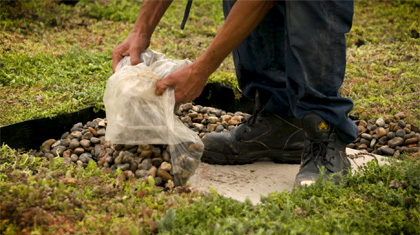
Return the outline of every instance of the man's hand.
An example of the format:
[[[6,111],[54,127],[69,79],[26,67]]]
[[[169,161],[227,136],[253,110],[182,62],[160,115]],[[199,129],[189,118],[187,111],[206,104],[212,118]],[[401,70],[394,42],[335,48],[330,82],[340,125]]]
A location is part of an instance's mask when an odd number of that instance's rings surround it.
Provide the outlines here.
[[[113,60],[112,68],[115,73],[115,69],[122,58],[129,55],[131,60],[131,65],[135,65],[140,63],[139,55],[146,49],[147,49],[150,43],[150,39],[157,25],[164,14],[172,2],[172,0],[145,0],[142,5],[140,12],[132,31],[126,39],[119,45],[114,49],[112,54]]]
[[[208,77],[211,72],[201,66],[196,62],[193,63],[178,70],[169,75],[163,79],[157,82],[156,87],[156,95],[162,95],[165,90],[169,87],[173,87],[175,95],[175,103],[184,103],[192,101],[200,95],[203,89]]]
[[[225,23],[205,52],[192,64],[180,69],[158,82],[157,81],[156,95],[161,95],[168,86],[174,87],[175,95],[175,99],[176,103],[181,103],[188,102],[195,99],[200,95],[207,80],[211,73],[215,71],[226,57],[241,43],[258,25],[270,9],[274,6],[275,2],[267,1],[258,1],[238,0],[230,11]]]
[[[115,69],[120,61],[126,56],[130,56],[131,61],[131,65],[136,65],[140,63],[141,62],[139,57],[142,52],[146,49],[147,49],[150,43],[150,37],[140,35],[139,36],[137,32],[133,31],[132,31],[126,39],[113,50],[112,55],[113,62],[112,65],[113,72],[115,72]]]

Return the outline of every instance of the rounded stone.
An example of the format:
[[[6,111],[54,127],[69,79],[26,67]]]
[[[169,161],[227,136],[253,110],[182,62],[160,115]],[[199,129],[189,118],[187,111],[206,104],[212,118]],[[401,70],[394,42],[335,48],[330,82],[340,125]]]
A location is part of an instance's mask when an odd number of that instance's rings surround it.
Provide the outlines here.
[[[164,182],[163,181],[161,177],[154,177],[155,185],[159,186],[160,185]]]
[[[69,135],[73,138],[79,139],[82,135],[83,134],[79,131],[75,131],[73,132]]]
[[[60,146],[62,145],[58,146],[51,150],[51,153],[55,156],[63,156],[63,152],[66,151],[66,147],[64,146]]]
[[[93,153],[94,151],[93,155],[95,158],[99,157],[101,153],[102,146],[98,144],[99,145],[95,145],[94,149]]]
[[[360,144],[358,147],[358,149],[367,149],[367,145],[365,144]]]
[[[69,149],[73,149],[72,150],[80,146],[80,142],[76,139],[72,139],[69,144]]]
[[[123,171],[128,170],[130,168],[130,164],[128,163],[121,163],[123,164],[119,164],[118,163],[117,168],[119,168]]]
[[[360,140],[360,144],[363,144],[367,146],[371,144],[369,143],[372,141],[363,138]]]
[[[143,150],[142,152],[141,150],[140,157],[143,158],[150,158],[150,156],[151,156],[153,152],[150,150]]]
[[[167,162],[163,162],[160,167],[160,169],[164,170],[169,172],[172,168],[172,165],[171,164]]]
[[[215,124],[220,120],[218,119],[220,118],[211,116],[209,117],[208,118],[208,122],[211,124]]]
[[[398,124],[398,126],[402,127],[400,128],[405,128],[406,127],[406,123],[402,120],[399,120],[397,124]]]
[[[387,134],[386,130],[382,127],[378,128],[376,131],[376,135],[377,133],[378,138],[380,138],[387,135]]]
[[[45,152],[47,152],[51,150],[51,146],[57,141],[54,139],[48,139],[50,140],[46,140],[45,143],[44,141],[41,147],[41,149]]]
[[[84,153],[79,156],[79,160],[83,162],[84,163],[88,163],[91,159],[92,161],[91,157],[92,157],[90,153]]]
[[[89,131],[87,132],[84,134],[83,133],[82,140],[90,140],[93,136],[93,134]]]
[[[395,150],[389,147],[386,147],[384,146],[380,148],[381,152],[386,155],[390,156],[394,155]]]
[[[70,156],[71,160],[71,161],[76,162],[78,162],[76,161],[80,158],[75,154],[71,154],[71,158]]]
[[[71,151],[68,149],[64,151],[62,155],[63,158],[70,158],[71,154]]]
[[[125,163],[129,163],[133,160],[134,156],[134,154],[128,151],[124,151],[122,152],[121,152],[123,157],[122,158],[122,162]]]
[[[151,150],[153,154],[153,156],[157,157],[161,156],[162,151],[160,147],[155,146],[155,148],[154,146]]]
[[[100,143],[100,139],[96,137],[92,137],[90,140],[92,144],[99,144]]]
[[[380,145],[386,145],[387,143],[387,138],[388,137],[384,136],[380,138],[378,142]]]
[[[167,181],[172,180],[172,176],[166,171],[162,170],[158,170],[157,175],[157,176],[161,177],[164,182],[169,182]]]
[[[417,137],[413,137],[413,138],[406,139],[404,143],[405,145],[414,144],[418,143],[419,139],[418,141]]]
[[[374,148],[374,147],[376,144],[377,140],[375,139],[376,138],[372,139],[369,145],[370,148]]]
[[[139,169],[135,172],[135,176],[139,178],[143,178],[147,176],[148,175],[148,171],[147,170]]]
[[[153,166],[148,170],[148,174],[153,177],[156,177],[157,171],[158,170],[157,167]]]
[[[364,120],[360,120],[359,125],[357,126],[361,126],[366,128],[367,126],[367,122]]]
[[[149,170],[152,167],[153,163],[152,165],[152,160],[149,158],[144,159],[141,163],[140,163],[138,168],[141,169],[145,170]]]
[[[91,143],[90,140],[87,139],[83,139],[80,141],[80,145],[84,147],[85,148],[91,147],[90,146]]]
[[[389,139],[391,139],[395,137],[395,132],[388,132],[387,137]]]
[[[366,130],[366,128],[362,126],[359,125],[358,127],[359,131],[359,133],[364,133]]]
[[[225,129],[222,125],[218,125],[215,130],[217,132],[221,132]]]
[[[97,130],[97,135],[100,136],[105,136],[106,130],[103,128],[99,128],[101,129]]]
[[[399,137],[404,137],[406,133],[403,129],[398,130],[396,132],[396,136]]]
[[[362,133],[361,136],[361,137],[365,139],[370,140],[373,138],[372,135],[366,133]]]
[[[396,148],[394,147],[399,146],[403,144],[404,143],[404,139],[400,137],[397,137],[393,138],[394,139],[388,141],[388,146],[391,148]]]
[[[153,165],[157,167],[158,167],[162,164],[163,160],[162,158],[156,157],[152,159],[151,160]]]
[[[383,118],[380,118],[376,120],[375,124],[379,127],[383,127],[385,124],[385,122]]]
[[[168,151],[166,150],[165,149],[162,153],[162,157],[164,161],[169,162],[170,162],[170,155]]]

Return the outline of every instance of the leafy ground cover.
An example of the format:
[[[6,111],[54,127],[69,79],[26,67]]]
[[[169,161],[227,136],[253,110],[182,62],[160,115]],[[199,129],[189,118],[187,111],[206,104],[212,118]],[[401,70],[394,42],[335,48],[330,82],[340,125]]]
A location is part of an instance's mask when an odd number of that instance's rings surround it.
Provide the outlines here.
[[[256,206],[238,202],[218,196],[216,192],[206,195],[189,192],[188,188],[165,191],[154,186],[152,181],[123,180],[125,176],[101,171],[93,164],[84,169],[62,164],[61,159],[45,159],[32,157],[28,152],[21,152],[2,146],[0,152],[0,226],[3,234],[91,233],[132,234],[161,232],[171,234],[222,234],[335,233],[356,233],[363,234],[394,233],[418,234],[420,215],[419,187],[420,177],[418,155],[405,155],[400,162],[393,161],[389,166],[381,167],[373,163],[362,171],[363,175],[350,175],[338,186],[319,181],[316,186],[293,192],[273,193]],[[54,1],[0,1],[0,126],[38,117],[50,117],[59,113],[75,111],[90,105],[101,105],[106,82],[111,73],[111,51],[129,32],[140,8],[141,1],[79,1],[76,6],[58,4]],[[348,64],[346,76],[341,92],[344,96],[351,97],[355,104],[354,114],[366,119],[374,117],[389,117],[402,110],[408,115],[407,122],[420,126],[420,80],[418,67],[420,50],[419,27],[419,1],[356,1],[354,25],[347,37],[348,51]],[[221,1],[195,1],[185,30],[179,30],[185,2],[174,1],[152,38],[151,48],[178,59],[189,58],[193,60],[204,50],[223,23]],[[235,86],[232,60],[230,56],[210,79]]]

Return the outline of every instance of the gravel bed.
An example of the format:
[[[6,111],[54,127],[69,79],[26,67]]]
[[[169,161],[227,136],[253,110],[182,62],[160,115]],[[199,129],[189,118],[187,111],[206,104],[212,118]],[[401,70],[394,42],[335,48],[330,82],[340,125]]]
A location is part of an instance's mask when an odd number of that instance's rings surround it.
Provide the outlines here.
[[[105,140],[106,119],[97,118],[84,124],[77,123],[67,132],[63,134],[59,140],[51,139],[47,140],[42,144],[41,149],[36,155],[47,157],[62,157],[65,164],[75,164],[85,168],[90,161],[95,161],[100,168],[115,172],[118,168],[122,171],[125,178],[139,178],[146,179],[150,176],[154,177],[155,184],[159,186],[167,186],[173,183],[172,161],[167,145],[115,145]],[[402,152],[412,153],[420,151],[420,132],[418,127],[404,122],[404,113],[395,114],[395,120],[373,119],[367,121],[363,120],[354,120],[359,129],[358,138],[347,147],[387,156],[399,157]],[[185,125],[196,132],[201,137],[210,132],[227,132],[249,118],[250,114],[239,112],[231,113],[219,109],[186,103],[180,106],[176,114]]]

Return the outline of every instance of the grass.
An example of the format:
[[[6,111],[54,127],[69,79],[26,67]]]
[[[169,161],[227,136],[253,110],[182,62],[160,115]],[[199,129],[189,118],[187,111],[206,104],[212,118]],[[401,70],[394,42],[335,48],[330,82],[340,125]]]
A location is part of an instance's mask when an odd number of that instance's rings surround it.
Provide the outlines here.
[[[100,170],[92,160],[86,169],[63,164],[62,158],[45,159],[32,156],[3,146],[0,150],[0,191],[0,213],[2,219],[0,223],[3,234],[66,234],[70,233],[89,234],[150,234],[158,231],[163,234],[340,234],[418,234],[420,230],[418,223],[420,216],[420,199],[418,195],[420,178],[420,164],[418,160],[391,161],[389,165],[381,166],[375,161],[371,162],[361,171],[346,177],[339,186],[320,180],[315,185],[302,190],[296,189],[293,193],[285,192],[275,192],[263,198],[261,204],[253,205],[249,200],[243,203],[219,196],[214,190],[209,194],[199,194],[191,191],[186,187],[165,191],[155,187],[152,180],[142,181],[134,179],[124,180],[123,174],[119,170],[114,174]]]
[[[124,175],[100,171],[93,163],[85,169],[63,164],[61,159],[34,158],[29,152],[21,152],[2,145],[0,152],[0,229],[3,234],[64,234],[71,233],[150,234],[158,232],[169,234],[348,234],[418,234],[420,215],[419,183],[420,177],[418,155],[404,155],[401,161],[391,161],[390,165],[380,167],[373,161],[359,174],[347,176],[339,187],[319,180],[316,185],[293,193],[285,192],[274,193],[263,199],[261,204],[242,203],[219,196],[216,192],[206,195],[189,192],[188,187],[165,191],[154,186],[152,181],[125,180]],[[80,1],[75,7],[47,1],[0,1],[0,126],[39,117],[50,117],[60,113],[75,111],[90,105],[101,105],[106,82],[111,73],[111,50],[128,35],[140,9],[141,1],[118,1],[114,0]],[[420,120],[419,35],[419,1],[356,1],[353,28],[347,36],[347,74],[340,93],[353,99],[356,108],[351,112],[363,119],[382,116],[391,119],[393,114],[403,111],[407,114],[406,122],[420,126]],[[203,52],[223,23],[221,1],[194,1],[185,30],[179,30],[185,5],[184,1],[175,1],[156,30],[150,48],[177,59],[195,59]],[[223,82],[232,86],[236,85],[232,58],[228,57],[210,80]]]

